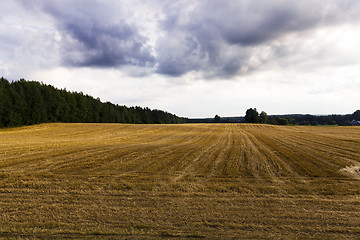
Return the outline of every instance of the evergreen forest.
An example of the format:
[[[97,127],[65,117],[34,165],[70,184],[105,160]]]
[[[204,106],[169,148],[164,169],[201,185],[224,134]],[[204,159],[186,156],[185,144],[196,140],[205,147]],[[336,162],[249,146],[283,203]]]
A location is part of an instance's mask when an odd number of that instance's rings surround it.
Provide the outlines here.
[[[27,81],[23,79],[10,82],[2,77],[0,80],[0,127],[11,127],[34,124],[55,122],[76,123],[117,123],[148,124],[173,124],[182,123],[187,120],[170,113],[159,110],[152,110],[148,108],[120,106],[109,102],[101,102],[99,98],[96,99],[90,95],[85,95],[81,92],[71,92],[64,89],[58,89],[53,86],[34,81]]]

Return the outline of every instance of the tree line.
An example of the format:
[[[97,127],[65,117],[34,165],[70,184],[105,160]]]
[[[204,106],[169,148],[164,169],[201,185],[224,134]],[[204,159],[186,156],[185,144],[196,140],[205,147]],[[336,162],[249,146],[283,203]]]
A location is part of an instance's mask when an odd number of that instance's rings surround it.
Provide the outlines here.
[[[221,117],[216,114],[214,118],[196,119],[188,119],[188,123],[257,123],[261,124],[284,125],[306,125],[310,126],[325,125],[332,125],[347,126],[355,124],[360,124],[356,122],[360,120],[360,110],[356,110],[353,114],[337,115],[336,114],[330,115],[321,115],[299,114],[275,115],[269,115],[265,112],[261,110],[260,114],[256,108],[249,108],[246,112],[244,117]]]
[[[332,115],[320,116],[307,114],[303,115],[299,114],[275,116],[277,115],[269,116],[263,111],[259,114],[256,108],[251,108],[246,111],[245,120],[248,123],[259,123],[281,125],[310,125],[314,126],[319,125],[333,125],[346,126],[351,125],[352,120],[360,121],[360,110],[355,111],[353,114],[339,115]]]
[[[81,92],[71,92],[64,89],[58,89],[52,86],[34,81],[27,81],[23,79],[11,82],[1,77],[0,82],[0,127],[11,127],[43,123],[58,122],[73,123],[77,122],[86,123],[121,123],[144,124],[170,124],[183,123],[187,120],[170,113],[159,110],[152,110],[148,108],[134,107],[129,107],[118,105],[108,102],[102,103],[99,98],[96,99],[89,95],[85,95]]]

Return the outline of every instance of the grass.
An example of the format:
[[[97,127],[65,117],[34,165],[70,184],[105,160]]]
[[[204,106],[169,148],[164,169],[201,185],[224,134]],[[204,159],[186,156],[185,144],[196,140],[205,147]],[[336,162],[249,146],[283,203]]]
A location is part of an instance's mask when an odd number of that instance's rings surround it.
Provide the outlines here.
[[[360,165],[360,127],[325,127],[277,126],[242,124],[139,125],[109,124],[43,124],[34,126],[0,130],[0,238],[23,239],[42,238],[47,239],[78,238],[129,239],[179,238],[194,239],[202,238],[213,239],[223,238],[324,239],[354,239],[360,235],[360,181],[341,171],[347,167]]]

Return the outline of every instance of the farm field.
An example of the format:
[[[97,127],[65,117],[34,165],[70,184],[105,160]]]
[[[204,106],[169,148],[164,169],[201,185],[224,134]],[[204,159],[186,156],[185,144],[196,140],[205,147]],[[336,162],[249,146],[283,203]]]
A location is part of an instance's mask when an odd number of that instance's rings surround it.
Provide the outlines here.
[[[316,127],[239,124],[134,125],[118,124],[65,124],[55,123],[0,130],[0,238],[27,239],[37,238],[48,239],[102,239],[175,239],[179,238],[234,239],[262,238],[283,239],[357,239],[360,235],[360,127]]]

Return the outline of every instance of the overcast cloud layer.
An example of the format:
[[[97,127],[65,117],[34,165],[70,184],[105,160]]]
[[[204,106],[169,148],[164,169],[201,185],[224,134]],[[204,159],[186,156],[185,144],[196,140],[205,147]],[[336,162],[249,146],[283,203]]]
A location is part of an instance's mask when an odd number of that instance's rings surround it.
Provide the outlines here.
[[[355,103],[346,105],[346,100],[359,102],[355,92],[360,89],[358,77],[360,64],[358,43],[360,39],[360,0],[305,0],[299,1],[277,0],[217,0],[190,1],[130,0],[126,1],[68,0],[5,0],[0,3],[3,13],[0,17],[0,75],[11,79],[30,78],[79,91],[83,91],[120,104],[141,105],[167,110],[183,116],[207,116],[211,114],[239,115],[248,107],[264,107],[269,113],[302,112],[316,113],[333,112],[341,113],[358,109]],[[232,102],[249,99],[245,106]],[[219,100],[215,101],[210,94],[219,94]],[[290,95],[298,100],[290,100],[284,96]],[[338,101],[328,96],[339,96]],[[268,99],[278,98],[271,103]],[[263,95],[257,96],[260,91]]]

